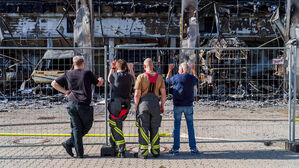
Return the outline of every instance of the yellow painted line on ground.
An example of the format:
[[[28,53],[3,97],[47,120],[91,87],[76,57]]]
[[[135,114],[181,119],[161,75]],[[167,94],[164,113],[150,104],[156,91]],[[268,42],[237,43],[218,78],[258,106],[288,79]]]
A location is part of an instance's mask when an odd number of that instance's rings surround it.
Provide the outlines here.
[[[70,134],[44,134],[28,133],[0,133],[0,136],[39,136],[56,137],[67,137],[72,135]],[[105,137],[105,134],[87,134],[84,136],[91,137]],[[160,137],[169,137],[171,136],[170,133],[163,133],[158,135],[160,135]],[[131,135],[125,134],[124,137],[138,137],[138,135]],[[108,136],[110,136],[109,134]]]

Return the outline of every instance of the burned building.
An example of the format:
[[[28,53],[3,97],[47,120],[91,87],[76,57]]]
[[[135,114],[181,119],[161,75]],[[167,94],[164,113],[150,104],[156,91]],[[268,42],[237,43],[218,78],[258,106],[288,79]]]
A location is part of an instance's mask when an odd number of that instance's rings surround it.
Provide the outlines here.
[[[94,46],[101,46],[109,44],[109,38],[114,39],[114,45],[130,43],[147,43],[152,42],[157,43],[161,46],[179,46],[181,6],[181,0],[140,1],[109,1],[103,0],[92,2],[94,15]],[[2,46],[47,46],[49,40],[53,47],[62,46],[74,46],[73,38],[76,3],[74,0],[25,1],[27,0],[18,1],[8,0],[0,3],[2,43]],[[252,1],[209,1],[203,0],[198,2],[198,36],[200,43],[198,46],[203,46],[207,41],[216,36],[223,38],[238,38],[246,42],[250,46],[257,46],[274,38],[279,36],[278,31],[271,22],[271,17],[279,8],[281,18],[284,19],[285,7],[285,1],[274,0]],[[283,46],[280,40],[271,42],[270,46]]]
[[[129,0],[110,1],[106,0],[87,1],[73,0],[22,0],[18,1],[8,0],[0,2],[0,36],[1,46],[30,47],[34,46],[45,47],[72,47],[79,43],[74,38],[79,29],[75,25],[78,18],[78,2],[86,2],[89,10],[91,39],[89,46],[100,47],[106,46],[113,47],[124,45],[152,44],[156,47],[217,47],[221,48],[234,47],[283,47],[287,41],[283,29],[285,26],[284,21],[287,16],[287,1],[275,0],[230,0],[217,0],[213,1],[203,0],[199,1],[191,0],[161,0],[157,1]],[[251,52],[247,50],[239,51],[227,50],[211,51],[193,51],[192,53],[196,59],[191,60],[199,64],[198,72],[200,73],[202,90],[222,94],[221,88],[231,87],[229,93],[237,93],[240,88],[244,88],[246,82],[257,92],[264,90],[273,90],[273,88],[258,88],[259,85],[252,80],[259,77],[260,71],[270,73],[269,82],[278,79],[283,81],[283,66],[272,64],[273,59],[284,58],[284,52],[280,51],[269,53],[265,51]],[[173,63],[183,53],[177,49],[176,51],[157,51],[158,53],[143,51],[149,56],[160,57],[157,61],[163,64]],[[109,59],[124,58],[126,53],[130,55],[130,51],[116,51],[112,49],[109,53]],[[236,81],[230,86],[215,80],[234,79],[238,77],[249,81]],[[35,66],[47,51],[40,51],[34,55],[40,59],[28,59]],[[17,52],[0,51],[0,53],[14,58],[21,59]],[[166,73],[166,69],[162,65],[160,73]],[[138,51],[139,55],[142,61],[143,53]],[[243,67],[255,63],[256,66]],[[183,45],[185,40],[188,45]],[[98,53],[100,57],[104,53]],[[101,60],[93,60],[97,63]]]

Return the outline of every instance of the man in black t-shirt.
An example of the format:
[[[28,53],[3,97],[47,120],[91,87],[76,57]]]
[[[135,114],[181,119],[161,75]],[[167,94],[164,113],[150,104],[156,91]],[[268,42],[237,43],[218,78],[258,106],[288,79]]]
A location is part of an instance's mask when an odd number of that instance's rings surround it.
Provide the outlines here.
[[[92,126],[93,120],[93,108],[94,107],[90,106],[92,94],[92,90],[91,85],[93,84],[99,87],[103,84],[103,78],[96,78],[94,74],[90,71],[84,69],[84,57],[80,56],[75,56],[73,59],[74,70],[69,71],[64,74],[56,79],[51,84],[55,89],[65,94],[69,102],[67,106],[67,110],[70,116],[72,129],[71,136],[68,140],[62,143],[68,154],[73,157],[72,147],[75,147],[77,158],[83,158],[84,151],[82,139],[84,135],[88,133],[88,132]],[[67,91],[64,87],[68,88]]]
[[[118,157],[125,158],[125,152],[126,148],[125,146],[125,142],[122,130],[123,124],[122,124],[125,119],[130,108],[132,86],[135,80],[135,75],[133,69],[133,64],[128,64],[123,60],[121,59],[111,63],[111,69],[108,77],[108,81],[110,84],[112,89],[111,96],[111,100],[108,106],[108,109],[110,113],[109,118],[109,123],[111,130],[110,142],[112,146],[116,151]],[[129,68],[129,74],[127,71]]]

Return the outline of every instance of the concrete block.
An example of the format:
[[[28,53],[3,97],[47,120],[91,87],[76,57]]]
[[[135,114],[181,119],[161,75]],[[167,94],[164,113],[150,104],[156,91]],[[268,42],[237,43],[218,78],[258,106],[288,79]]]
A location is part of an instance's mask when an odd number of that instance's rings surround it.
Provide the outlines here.
[[[114,148],[110,146],[103,146],[101,149],[101,157],[108,156],[116,156],[116,152],[115,148]]]
[[[286,150],[294,152],[299,153],[299,143],[292,143],[286,142],[285,144],[285,148]]]

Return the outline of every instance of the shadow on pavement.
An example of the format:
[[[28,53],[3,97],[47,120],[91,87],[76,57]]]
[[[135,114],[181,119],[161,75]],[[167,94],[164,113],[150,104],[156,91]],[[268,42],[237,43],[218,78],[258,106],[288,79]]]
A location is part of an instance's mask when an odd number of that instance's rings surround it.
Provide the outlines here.
[[[263,159],[267,160],[271,159],[280,160],[295,160],[299,159],[299,153],[297,153],[281,150],[255,150],[257,151],[251,150],[241,150],[237,151],[200,151],[203,152],[197,155],[191,155],[190,152],[180,152],[180,154],[176,156],[166,153],[162,153],[160,157],[158,158],[154,158],[150,153],[148,159],[167,160],[186,160],[191,159],[189,160],[196,159],[232,159],[236,160],[251,159]],[[48,159],[52,160],[61,159],[76,159],[66,155],[31,155],[33,156],[26,155],[28,156],[4,156],[0,157],[0,160],[20,160],[43,159]],[[91,155],[86,155],[85,154],[84,159],[112,159],[115,157],[102,157],[98,154],[89,154]],[[138,158],[134,158],[133,153],[127,153],[127,158],[125,159],[136,159]]]
[[[176,156],[169,154],[165,153],[161,155],[160,159],[174,160],[183,159],[241,159],[262,159],[289,160],[295,160],[299,159],[299,153],[296,153],[283,150],[240,150],[236,151],[200,151],[203,152],[197,155],[191,155],[190,152],[180,152],[180,154]]]

